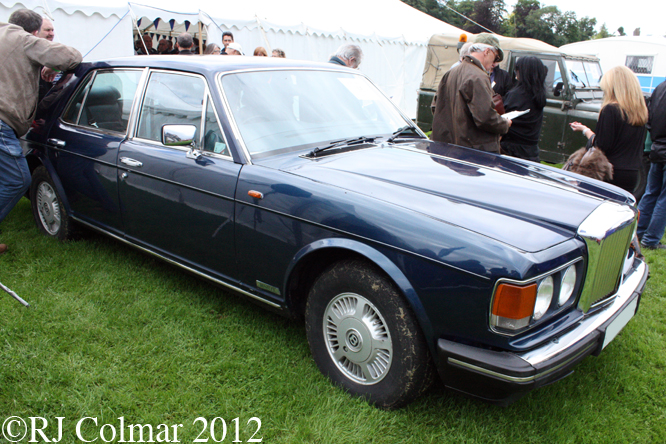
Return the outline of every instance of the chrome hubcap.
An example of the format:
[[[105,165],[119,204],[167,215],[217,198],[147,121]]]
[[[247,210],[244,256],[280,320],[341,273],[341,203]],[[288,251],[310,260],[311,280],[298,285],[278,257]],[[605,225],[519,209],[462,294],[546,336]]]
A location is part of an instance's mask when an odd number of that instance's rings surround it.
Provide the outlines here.
[[[42,182],[38,187],[36,195],[36,205],[38,214],[43,227],[52,235],[56,235],[60,229],[61,223],[61,215],[59,203],[55,191],[48,182]]]
[[[362,296],[352,293],[343,293],[332,299],[326,308],[323,321],[323,329],[328,352],[338,368],[349,378],[360,384],[367,385],[376,384],[384,378],[390,368],[393,352],[391,338],[383,316],[372,303]]]

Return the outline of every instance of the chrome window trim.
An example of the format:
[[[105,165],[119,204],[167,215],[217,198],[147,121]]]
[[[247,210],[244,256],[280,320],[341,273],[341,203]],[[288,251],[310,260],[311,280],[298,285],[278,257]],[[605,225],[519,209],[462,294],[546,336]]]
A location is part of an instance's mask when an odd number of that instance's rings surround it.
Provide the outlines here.
[[[202,128],[206,129],[205,128],[205,116],[207,112],[207,107],[209,102],[211,104],[216,121],[228,150],[229,154],[228,156],[222,155],[222,154],[209,151],[206,151],[202,149],[200,150],[202,154],[210,157],[214,157],[233,161],[233,157],[231,153],[231,149],[222,125],[221,125],[218,113],[210,90],[206,84],[206,91],[205,102],[203,106],[202,121]],[[202,139],[204,136],[202,130]],[[202,141],[203,144],[203,138]]]
[[[545,320],[552,318],[552,316],[569,307],[575,302],[575,298],[572,302],[568,301],[563,306],[559,307],[553,315],[547,317],[543,317],[533,325],[516,332],[512,333],[502,330],[497,330],[492,323],[492,308],[497,289],[500,284],[505,283],[514,284],[520,286],[524,286],[545,278],[561,271],[583,260],[583,257],[581,256],[562,265],[554,269],[535,277],[525,280],[518,280],[507,278],[501,278],[497,280],[493,288],[489,306],[488,319],[488,324],[492,332],[505,337],[513,337],[526,332],[537,326]]]
[[[63,119],[61,114],[59,118],[60,122],[66,125],[106,134],[119,135],[127,136],[131,131],[133,120],[135,104],[138,96],[138,92],[142,89],[142,85],[144,81],[144,73],[139,78],[130,109],[128,124],[126,130],[122,132],[105,129],[102,129],[80,124],[80,118],[83,110],[83,106],[86,102],[91,89],[91,86],[86,92],[82,100],[82,105],[77,115],[76,123],[68,122]],[[94,83],[98,74],[103,73],[117,71],[144,71],[148,68],[128,67],[121,67],[109,67],[92,70],[91,74],[91,78],[86,84],[85,88],[88,84],[92,86]],[[69,109],[70,101],[64,109],[63,114]],[[79,89],[78,89],[72,94],[71,99],[75,96]]]
[[[70,216],[76,221],[88,227],[111,237],[128,245],[159,258],[166,262],[184,269],[192,273],[225,287],[266,304],[274,308],[283,309],[281,305],[266,299],[235,286],[195,269],[180,263],[164,256],[149,249],[136,244],[122,237],[82,220],[75,216]]]
[[[242,137],[234,116],[232,112],[222,84],[222,78],[226,76],[240,74],[244,73],[286,71],[292,72],[297,71],[330,72],[342,73],[355,75],[363,77],[373,85],[379,92],[383,96],[391,103],[406,123],[417,129],[419,134],[426,138],[428,137],[414,123],[411,119],[407,117],[399,107],[369,78],[364,74],[358,71],[354,72],[350,70],[350,72],[332,68],[328,69],[324,67],[320,68],[306,67],[273,67],[269,68],[250,68],[231,71],[219,72],[216,77],[217,87],[235,139],[242,150],[248,164],[252,164],[252,157]]]
[[[227,156],[217,153],[200,150],[204,135],[202,129],[204,127],[205,115],[208,100],[210,100],[213,108],[216,119],[224,140],[229,148],[228,140],[219,119],[219,116],[212,97],[211,90],[207,81],[206,77],[202,74],[191,72],[149,68],[147,67],[144,74],[145,78],[142,77],[143,83],[140,97],[132,111],[133,118],[131,131],[128,134],[128,140],[130,140],[167,149],[172,149],[185,152],[189,152],[189,148],[183,147],[168,147],[162,144],[161,141],[155,141],[137,136],[139,119],[151,75],[154,73],[159,73],[192,77],[201,79],[204,84],[204,91],[201,108],[202,109],[197,149],[205,156],[233,162],[233,155]]]

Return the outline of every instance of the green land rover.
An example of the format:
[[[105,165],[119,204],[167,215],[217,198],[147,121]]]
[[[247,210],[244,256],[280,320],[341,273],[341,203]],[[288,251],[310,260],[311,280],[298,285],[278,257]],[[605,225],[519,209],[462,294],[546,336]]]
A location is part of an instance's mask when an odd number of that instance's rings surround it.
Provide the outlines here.
[[[572,153],[586,144],[587,140],[581,133],[572,131],[569,126],[570,122],[579,121],[594,130],[603,98],[599,83],[603,73],[597,57],[567,54],[548,44],[532,39],[497,36],[505,55],[504,59],[500,67],[513,75],[516,62],[520,57],[533,56],[540,58],[548,69],[546,81],[547,104],[544,110],[544,121],[541,131],[539,146],[541,160],[556,164],[565,162]],[[457,36],[435,35],[429,41],[427,57],[419,93],[417,117],[417,125],[425,131],[430,131],[432,126],[432,117],[431,104],[441,78],[459,58],[457,47],[458,40]],[[641,179],[634,193],[638,198],[644,191],[648,165],[646,163],[641,174]],[[473,40],[474,36],[469,34],[469,40]]]

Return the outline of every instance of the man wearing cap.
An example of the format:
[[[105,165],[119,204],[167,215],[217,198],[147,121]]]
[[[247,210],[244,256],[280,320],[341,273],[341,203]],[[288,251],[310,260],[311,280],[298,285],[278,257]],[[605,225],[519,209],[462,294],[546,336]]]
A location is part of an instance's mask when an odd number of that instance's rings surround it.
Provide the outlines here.
[[[433,121],[432,140],[454,144],[479,150],[500,153],[500,136],[507,133],[511,124],[510,120],[502,118],[494,108],[492,97],[494,92],[491,86],[490,73],[495,63],[501,61],[504,55],[499,45],[491,45],[476,41],[469,49],[469,55],[464,56],[461,64],[450,70],[443,77],[438,88]]]
[[[499,66],[501,59],[494,63],[492,68],[490,71],[490,79],[493,90],[503,98],[506,94],[513,86],[513,80],[511,75],[506,71],[501,69]],[[477,43],[484,43],[494,47],[501,51],[498,38],[493,35],[488,33],[481,33],[476,36],[475,41]]]
[[[229,55],[244,55],[242,48],[240,44],[235,42],[232,42],[227,45],[226,50],[226,54]]]

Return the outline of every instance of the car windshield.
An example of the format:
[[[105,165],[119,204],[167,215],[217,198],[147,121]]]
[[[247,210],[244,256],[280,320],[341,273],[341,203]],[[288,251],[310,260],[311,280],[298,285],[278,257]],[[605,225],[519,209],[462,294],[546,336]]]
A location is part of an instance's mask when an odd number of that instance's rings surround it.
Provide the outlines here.
[[[602,71],[598,62],[573,60],[572,60],[565,60],[571,83],[578,88],[599,88]]]
[[[336,141],[367,136],[388,136],[408,123],[393,104],[370,82],[360,74],[331,71],[299,70],[274,70],[268,71],[236,73],[222,76],[221,83],[226,100],[246,146],[253,158],[304,148],[310,148]]]

